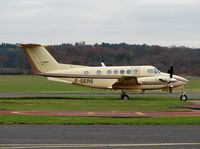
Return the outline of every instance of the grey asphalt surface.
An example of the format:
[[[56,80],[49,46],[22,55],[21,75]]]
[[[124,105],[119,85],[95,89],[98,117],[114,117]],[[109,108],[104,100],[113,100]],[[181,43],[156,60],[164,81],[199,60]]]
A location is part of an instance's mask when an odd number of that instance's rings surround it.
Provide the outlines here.
[[[41,96],[39,97],[46,96],[56,96],[54,97],[61,96],[72,96],[76,97],[77,95],[77,97],[84,96],[116,96],[120,97],[120,95],[118,94],[49,94],[45,93],[41,94],[37,93],[0,93],[0,97],[32,97]],[[181,94],[127,94],[132,97],[136,96],[134,97],[141,96],[158,96],[173,97],[177,97],[179,98]],[[200,94],[187,94],[188,98],[199,98],[200,100]]]
[[[175,125],[95,125],[84,125],[80,126],[64,125],[0,125],[0,149],[27,148],[56,148],[54,149],[75,148],[77,149],[82,148],[93,148],[97,149],[101,148],[118,149],[124,149],[128,148],[135,149],[200,149],[200,126],[196,125],[187,125],[183,126]],[[94,147],[98,144],[103,145],[99,147]],[[168,144],[162,145],[158,143],[166,143]],[[177,143],[179,144],[170,144],[168,143]],[[184,143],[193,143],[191,144],[182,144]],[[86,144],[82,145],[79,144]]]

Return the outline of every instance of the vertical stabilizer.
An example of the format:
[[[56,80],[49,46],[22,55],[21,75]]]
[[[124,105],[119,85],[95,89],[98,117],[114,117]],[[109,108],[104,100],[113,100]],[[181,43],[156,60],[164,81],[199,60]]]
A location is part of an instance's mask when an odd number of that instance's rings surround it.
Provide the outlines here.
[[[34,73],[38,74],[47,72],[57,70],[59,68],[59,64],[57,62],[46,49],[45,46],[34,44],[21,44],[17,46],[21,47],[23,49],[29,61],[34,72]]]

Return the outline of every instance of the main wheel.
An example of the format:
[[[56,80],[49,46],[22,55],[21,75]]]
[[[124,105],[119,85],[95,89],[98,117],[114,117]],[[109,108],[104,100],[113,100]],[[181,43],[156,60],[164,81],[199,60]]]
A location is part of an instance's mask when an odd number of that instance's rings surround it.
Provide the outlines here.
[[[184,94],[180,96],[180,100],[185,101],[187,101],[187,96]]]
[[[125,94],[123,94],[122,96],[121,94],[121,99],[126,100],[130,99],[129,98],[129,96]]]

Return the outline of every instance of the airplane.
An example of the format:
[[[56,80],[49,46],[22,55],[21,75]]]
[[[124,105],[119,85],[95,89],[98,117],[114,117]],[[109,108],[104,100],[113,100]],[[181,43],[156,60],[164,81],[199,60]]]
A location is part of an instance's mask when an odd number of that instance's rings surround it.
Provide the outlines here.
[[[180,100],[185,101],[188,99],[186,94],[184,92],[184,85],[187,84],[188,80],[182,77],[173,74],[173,66],[171,66],[167,73],[161,72],[154,66],[107,66],[103,63],[100,64],[103,66],[96,67],[58,63],[47,50],[44,45],[36,44],[18,44],[17,46],[22,48],[31,65],[33,72],[37,75],[45,76],[49,80],[61,82],[68,83],[75,85],[83,86],[93,88],[113,90],[120,90],[122,91],[121,95],[121,99],[126,100],[130,99],[127,93],[144,93],[145,90],[159,90],[166,91],[170,93],[175,90],[182,90],[182,95],[180,96]]]

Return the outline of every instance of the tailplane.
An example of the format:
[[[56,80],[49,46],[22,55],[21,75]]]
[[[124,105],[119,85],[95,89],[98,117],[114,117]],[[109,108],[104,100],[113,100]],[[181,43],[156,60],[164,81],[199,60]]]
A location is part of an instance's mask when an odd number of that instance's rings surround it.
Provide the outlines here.
[[[19,44],[21,45],[17,45],[17,46],[22,48],[23,49],[25,54],[29,61],[34,72],[35,73],[37,74],[44,73],[51,71],[55,71],[55,70],[59,69],[59,64],[51,55],[46,49],[45,46],[36,44]]]

